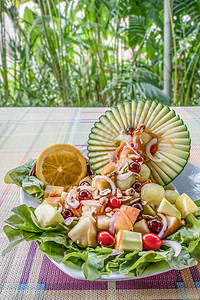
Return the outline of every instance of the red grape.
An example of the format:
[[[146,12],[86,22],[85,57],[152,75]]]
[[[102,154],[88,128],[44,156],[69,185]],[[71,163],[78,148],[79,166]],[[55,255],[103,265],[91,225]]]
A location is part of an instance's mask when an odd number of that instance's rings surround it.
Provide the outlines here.
[[[144,163],[144,159],[141,155],[139,158],[133,160],[138,163],[140,163],[138,162]]]

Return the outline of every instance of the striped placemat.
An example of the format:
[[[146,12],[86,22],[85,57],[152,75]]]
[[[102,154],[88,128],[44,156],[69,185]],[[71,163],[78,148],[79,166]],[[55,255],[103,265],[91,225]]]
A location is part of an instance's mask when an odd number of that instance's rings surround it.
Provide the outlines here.
[[[178,271],[172,271],[159,275],[147,278],[127,281],[91,282],[77,280],[68,276],[58,269],[43,253],[39,251],[35,242],[31,243],[23,243],[19,245],[11,252],[4,257],[0,257],[0,277],[1,299],[74,299],[78,300],[89,299],[121,299],[125,300],[140,299],[200,299],[200,264],[189,269]],[[70,143],[77,147],[84,153],[86,153],[87,138],[92,125],[105,110],[105,108],[0,108],[0,115],[0,218],[0,235],[1,241],[0,245],[1,251],[7,246],[8,242],[6,237],[2,230],[4,223],[3,221],[11,215],[11,209],[20,204],[19,197],[19,189],[11,185],[5,185],[3,179],[6,172],[10,169],[24,163],[29,157],[33,158],[37,158],[41,151],[50,145],[60,142],[65,142]],[[200,167],[200,107],[180,107],[175,109],[176,111],[186,123],[191,134],[192,142],[190,161]]]

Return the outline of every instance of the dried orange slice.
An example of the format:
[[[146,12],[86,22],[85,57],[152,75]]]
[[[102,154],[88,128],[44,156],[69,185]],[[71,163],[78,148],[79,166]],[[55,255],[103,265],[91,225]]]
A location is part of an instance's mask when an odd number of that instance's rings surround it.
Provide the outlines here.
[[[84,157],[80,151],[75,147],[71,145],[63,143],[59,143],[61,144],[56,144],[49,147],[44,150],[40,155],[37,160],[36,167],[36,177],[42,181],[45,185],[50,184],[48,185],[62,186],[66,189],[70,186],[78,185],[81,179],[85,177],[87,170],[86,161]]]

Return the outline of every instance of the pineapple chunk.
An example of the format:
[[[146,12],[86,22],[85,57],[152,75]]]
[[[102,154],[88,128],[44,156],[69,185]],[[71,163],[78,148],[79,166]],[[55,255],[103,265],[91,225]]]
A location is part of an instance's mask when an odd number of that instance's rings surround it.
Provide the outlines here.
[[[188,215],[192,213],[192,214],[196,214],[198,212],[198,208],[196,204],[193,201],[187,194],[183,193],[183,194],[179,196],[176,200],[175,204],[177,208],[178,208],[181,213],[181,217],[184,218]]]

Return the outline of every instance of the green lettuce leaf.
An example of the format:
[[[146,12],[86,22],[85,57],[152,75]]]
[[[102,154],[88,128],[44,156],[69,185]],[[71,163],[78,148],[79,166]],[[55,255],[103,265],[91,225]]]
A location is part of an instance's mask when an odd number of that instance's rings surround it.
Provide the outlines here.
[[[30,176],[26,177],[22,180],[21,185],[24,191],[25,191],[33,196],[37,198],[43,198],[44,194],[44,186],[43,182],[38,179],[34,176]]]
[[[187,248],[183,246],[181,251],[180,254],[176,257],[174,257],[174,250],[172,249],[169,250],[166,257],[166,260],[171,268],[174,269],[178,270],[186,268],[191,267],[197,264],[197,260],[193,257],[190,254]]]
[[[101,278],[102,274],[108,274],[105,268],[105,261],[108,256],[112,253],[112,249],[108,248],[104,248],[96,247],[95,249],[89,248],[87,248],[87,256],[84,264],[83,265],[83,271],[85,276],[89,281],[93,281],[98,279]]]
[[[5,221],[8,224],[18,229],[23,230],[30,232],[34,232],[53,231],[59,231],[63,226],[60,224],[59,223],[56,227],[52,227],[42,228],[40,227],[34,214],[34,211],[35,209],[24,204],[21,205],[12,209],[12,213],[13,211],[15,213]]]
[[[15,184],[19,187],[22,187],[22,183],[23,179],[27,177],[28,176],[31,169],[34,165],[36,162],[36,160],[34,159],[29,158],[27,162],[23,165],[15,168],[7,172],[4,179],[5,183],[10,184]]]
[[[76,266],[77,266],[81,267],[84,262],[86,261],[87,255],[87,251],[86,251],[82,249],[74,249],[74,248],[72,245],[70,248],[69,246],[66,252],[65,250],[65,255],[62,261],[65,264],[69,263],[68,262],[72,263]]]
[[[59,243],[59,244],[53,241],[48,241],[44,242],[41,242],[40,247],[39,245],[39,250],[40,250],[46,254],[50,258],[59,263],[60,262],[61,262],[64,256],[65,250],[66,250],[65,246]]]
[[[200,222],[193,214],[189,214],[186,218],[186,226],[185,226],[180,229],[175,233],[169,236],[167,239],[172,240],[174,240],[180,243],[188,243],[197,239],[200,237]]]
[[[125,251],[124,253],[116,255],[117,256],[111,256],[109,257],[107,262],[106,265],[106,270],[109,274],[113,272],[111,271],[117,271],[120,265],[126,261],[125,255],[126,255]]]
[[[131,273],[137,276],[141,275],[150,263],[154,263],[165,260],[166,255],[164,252],[152,251],[143,251],[145,252],[141,252],[140,251],[139,256],[137,252],[130,253],[125,256],[126,261],[125,262],[121,264],[119,269],[120,273],[127,274]]]
[[[45,231],[41,236],[40,239],[42,242],[46,242],[53,241],[58,244],[63,245],[66,247],[68,246],[68,243],[67,230],[63,230],[65,229],[62,230],[58,232]]]
[[[2,252],[2,256],[6,255],[9,252],[18,244],[23,241],[35,241],[39,240],[40,234],[41,233],[37,233],[22,231],[18,229],[15,229],[7,225],[3,227],[3,229],[8,238],[10,243],[8,247]]]

